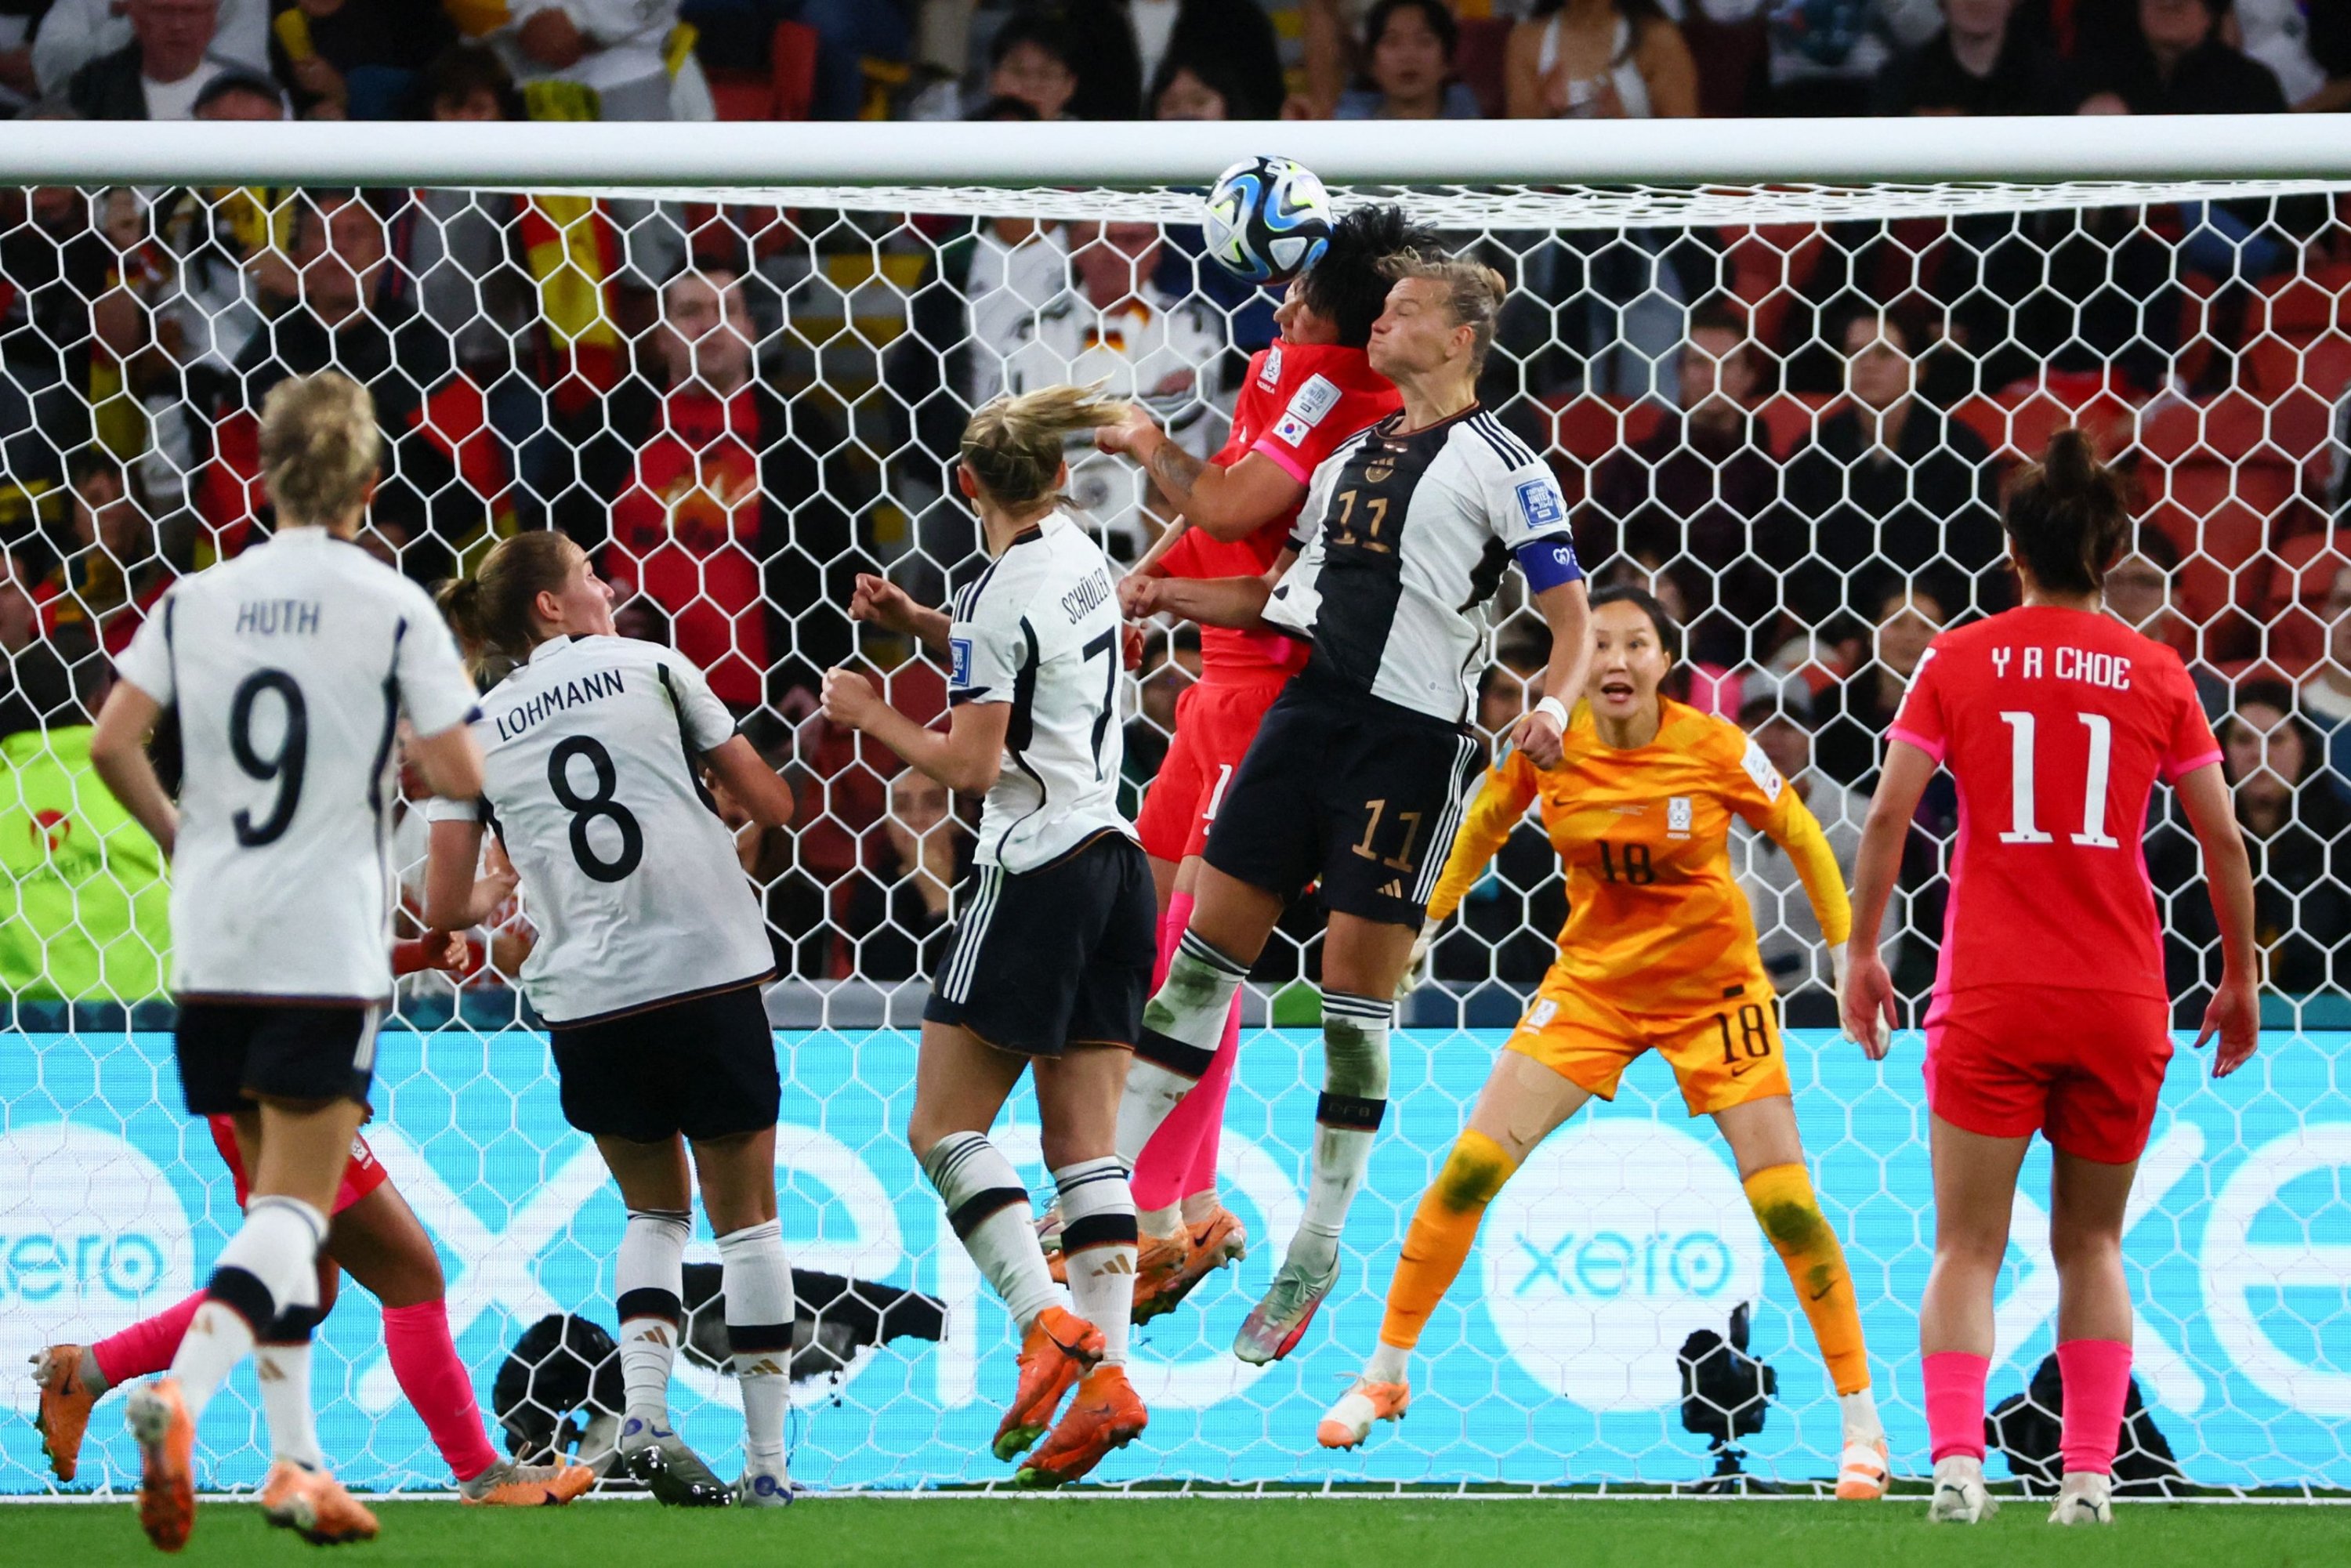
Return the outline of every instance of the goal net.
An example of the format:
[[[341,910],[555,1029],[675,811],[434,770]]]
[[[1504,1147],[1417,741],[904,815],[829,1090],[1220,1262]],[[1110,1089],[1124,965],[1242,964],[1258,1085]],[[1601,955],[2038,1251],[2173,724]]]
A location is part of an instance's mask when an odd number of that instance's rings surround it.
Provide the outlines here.
[[[2351,530],[2341,524],[2351,366],[2351,153],[2283,137],[2267,163],[2222,123],[2187,131],[1713,125],[1652,152],[1613,127],[1396,145],[1356,127],[959,127],[928,139],[808,129],[671,138],[643,157],[610,136],[562,144],[487,131],[392,152],[341,135],[148,143],[33,126],[0,155],[0,1492],[53,1490],[24,1358],[55,1340],[89,1341],[161,1310],[199,1286],[236,1220],[229,1183],[202,1126],[182,1113],[166,998],[165,868],[88,760],[109,661],[175,577],[245,549],[270,526],[258,482],[256,411],[277,380],[332,366],[371,388],[387,443],[387,471],[361,542],[425,582],[518,529],[560,528],[595,553],[627,633],[674,643],[794,787],[790,829],[744,838],[780,975],[768,996],[787,1085],[779,1149],[782,1222],[802,1288],[793,1469],[820,1488],[910,1488],[1002,1479],[986,1455],[1013,1346],[903,1143],[914,1027],[967,860],[971,806],[826,723],[812,694],[826,668],[853,663],[884,679],[893,701],[935,720],[944,673],[904,643],[852,624],[858,572],[886,573],[930,603],[977,566],[975,528],[951,484],[956,435],[972,407],[1005,388],[1100,380],[1213,455],[1251,354],[1272,341],[1273,301],[1204,259],[1197,189],[1227,162],[1278,151],[1322,167],[1341,206],[1395,200],[1508,279],[1510,298],[1481,395],[1562,480],[1594,580],[1651,588],[1688,627],[1687,698],[1746,726],[1803,790],[1849,873],[1880,736],[1935,630],[2012,601],[2002,563],[2001,489],[2052,434],[2077,425],[2127,475],[2138,518],[2111,610],[2189,661],[2224,747],[2253,855],[2268,986],[2262,1053],[2218,1086],[2184,1051],[2137,1182],[2125,1257],[2139,1313],[2124,1478],[2229,1493],[2351,1488]],[[1301,1209],[1318,1070],[1319,914],[1311,896],[1286,921],[1247,992],[1244,1057],[1226,1119],[1225,1200],[1247,1222],[1251,1256],[1137,1335],[1137,1381],[1155,1414],[1109,1484],[1681,1487],[1738,1468],[1795,1488],[1834,1472],[1835,1402],[1719,1135],[1689,1121],[1660,1062],[1553,1136],[1489,1216],[1472,1265],[1428,1327],[1412,1420],[1335,1458],[1312,1443],[1314,1421],[1369,1347],[1404,1226],[1533,988],[1565,911],[1556,859],[1537,825],[1520,829],[1455,921],[1403,1009],[1393,1107],[1322,1317],[1290,1361],[1254,1370],[1228,1353]],[[501,1446],[565,1441],[593,1454],[622,1208],[590,1145],[564,1124],[536,1021],[508,981],[531,941],[530,910],[469,934],[471,974],[404,981],[365,1136],[431,1234],[447,1278],[449,1320]],[[1835,1039],[1828,969],[1800,883],[1769,842],[1733,849],[1782,992],[1797,1110],[1826,1211],[1844,1236],[1899,1469],[1925,1468],[1915,1339],[1931,1238],[1916,1035],[1882,1066]],[[345,1479],[379,1488],[441,1487],[446,1471],[386,1364],[375,1301],[349,1284],[323,1330],[321,1433]],[[2055,1444],[2045,1151],[2029,1162],[1999,1301],[2000,1448],[2030,1478]],[[2193,845],[2160,798],[2145,827],[2179,1025],[2194,1030],[2219,950]],[[1949,792],[1930,793],[1911,837],[1887,956],[1914,1010],[1931,982],[1954,824]],[[1163,755],[1177,694],[1196,675],[1196,639],[1153,626],[1123,694],[1131,799]],[[1165,524],[1165,508],[1125,460],[1071,451],[1071,488],[1113,555],[1131,560]],[[1507,727],[1542,660],[1540,622],[1519,600],[1499,605],[1477,716],[1481,737]],[[205,1422],[210,1481],[257,1481],[265,1463],[257,1401],[242,1372]],[[732,1385],[683,1359],[679,1410],[725,1474],[738,1434]],[[132,1485],[136,1456],[102,1406],[80,1483]],[[1002,1142],[1041,1191],[1032,1103],[1016,1103]],[[424,837],[404,813],[395,835],[413,908]]]

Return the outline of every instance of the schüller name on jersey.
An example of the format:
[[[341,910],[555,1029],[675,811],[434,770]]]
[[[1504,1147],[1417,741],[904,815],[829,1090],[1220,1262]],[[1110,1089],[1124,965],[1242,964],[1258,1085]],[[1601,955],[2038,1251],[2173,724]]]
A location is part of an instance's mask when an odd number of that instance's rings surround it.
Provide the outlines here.
[[[512,740],[548,715],[624,692],[622,674],[619,670],[601,671],[550,687],[495,718],[500,740]]]
[[[1070,622],[1075,624],[1092,610],[1111,597],[1113,591],[1108,576],[1097,570],[1062,595],[1060,601]]]
[[[239,606],[235,628],[236,635],[315,635],[320,628],[321,606],[319,601],[294,599],[243,601]]]

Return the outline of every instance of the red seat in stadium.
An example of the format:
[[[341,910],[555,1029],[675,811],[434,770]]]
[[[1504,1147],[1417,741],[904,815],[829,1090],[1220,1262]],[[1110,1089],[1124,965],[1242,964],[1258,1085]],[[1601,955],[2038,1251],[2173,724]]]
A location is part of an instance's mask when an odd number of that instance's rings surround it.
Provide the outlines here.
[[[1782,224],[1753,226],[1728,226],[1719,231],[1731,271],[1729,292],[1749,308],[1750,339],[1769,350],[1781,345],[1781,332],[1789,312],[1819,264],[1828,240],[1818,225]]]
[[[2202,403],[2172,401],[2151,410],[2140,421],[2136,444],[2140,497],[2147,505],[2168,504],[2194,516],[2210,516],[2224,505],[2235,504],[2269,519],[2273,538],[2283,538],[2308,527],[2299,501],[2304,486],[2304,468],[2321,455],[2326,439],[2326,409],[2307,393],[2294,393],[2271,403],[2234,391]]]
[[[2351,264],[2334,264],[2314,268],[2306,276],[2289,276],[2270,286],[2250,306],[2245,325],[2248,340],[2243,353],[2241,378],[2268,401],[2300,387],[2332,403],[2351,383]]]
[[[1766,399],[1753,413],[1765,428],[1773,457],[1783,460],[1812,437],[1821,423],[1844,403],[1843,394],[1781,393]]]
[[[1550,402],[1552,431],[1549,458],[1560,479],[1566,501],[1571,507],[1582,501],[1588,493],[1592,476],[1605,458],[1623,447],[1633,445],[1655,433],[1667,411],[1655,402],[1632,402],[1624,398],[1578,394]]]
[[[2351,528],[2334,532],[2304,534],[2276,547],[2261,608],[2271,660],[2300,675],[2325,655],[2330,618],[2325,605],[2339,575],[2351,566]]]
[[[814,29],[801,23],[779,22],[771,36],[768,64],[764,70],[705,65],[705,74],[711,89],[718,120],[731,121],[807,120],[812,100],[819,37]]]

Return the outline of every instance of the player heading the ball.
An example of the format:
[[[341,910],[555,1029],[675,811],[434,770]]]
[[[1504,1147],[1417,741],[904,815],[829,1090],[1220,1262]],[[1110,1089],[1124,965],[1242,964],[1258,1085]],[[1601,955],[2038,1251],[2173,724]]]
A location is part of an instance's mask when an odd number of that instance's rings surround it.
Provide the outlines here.
[[[1270,1291],[1239,1330],[1235,1353],[1253,1364],[1281,1358],[1295,1343],[1339,1277],[1338,1237],[1385,1112],[1394,997],[1454,835],[1479,748],[1467,725],[1489,618],[1484,607],[1514,557],[1554,640],[1541,698],[1514,730],[1514,741],[1542,767],[1557,763],[1570,701],[1582,688],[1589,658],[1587,599],[1562,498],[1546,465],[1478,402],[1476,389],[1506,288],[1499,274],[1474,261],[1407,253],[1384,264],[1393,283],[1367,340],[1370,367],[1397,386],[1404,407],[1346,443],[1314,470],[1298,529],[1269,572],[1217,580],[1153,580],[1131,597],[1136,613],[1167,611],[1204,623],[1277,632],[1310,643],[1309,661],[1266,713],[1207,835],[1191,921],[1146,1015],[1119,1116],[1118,1154],[1131,1162],[1209,1068],[1234,996],[1285,907],[1319,878],[1329,915],[1322,968],[1325,1073],[1305,1216]]]
[[[952,616],[915,606],[903,591],[875,576],[859,578],[852,615],[913,637],[950,660],[950,728],[943,736],[894,711],[863,676],[838,668],[825,675],[822,705],[832,721],[869,735],[949,789],[984,795],[974,876],[925,1009],[909,1141],[962,1243],[1022,1333],[1017,1389],[992,1446],[1008,1461],[1053,1430],[1017,1474],[1022,1485],[1056,1486],[1079,1479],[1144,1429],[1148,1416],[1124,1375],[1138,1228],[1125,1164],[1113,1151],[1118,1102],[1152,969],[1154,908],[1150,867],[1116,801],[1123,745],[1117,707],[1123,632],[1111,562],[1063,502],[1065,436],[1121,422],[1125,405],[1064,385],[993,401],[974,413],[962,434],[957,486],[976,509],[988,565],[956,594]],[[1033,1070],[1044,1156],[1058,1188],[1071,1309],[1048,1270],[1019,1171],[987,1135],[1024,1071]],[[1057,1425],[1053,1415],[1073,1383],[1077,1394]]]
[[[1123,601],[1146,592],[1153,578],[1217,579],[1266,571],[1288,544],[1314,470],[1344,443],[1403,405],[1395,386],[1371,368],[1364,349],[1390,287],[1382,268],[1388,257],[1437,240],[1393,204],[1361,207],[1339,221],[1313,266],[1290,282],[1275,317],[1280,339],[1251,358],[1234,408],[1230,438],[1214,460],[1203,463],[1165,436],[1139,407],[1095,437],[1103,451],[1129,453],[1180,515],[1120,586]],[[1136,831],[1150,859],[1160,908],[1159,977],[1189,923],[1208,826],[1268,709],[1309,654],[1306,643],[1275,632],[1209,626],[1201,631],[1201,678],[1177,699],[1173,742],[1137,816]],[[1238,1047],[1239,999],[1236,993],[1207,1072],[1144,1147],[1133,1175],[1142,1233],[1134,1309],[1139,1321],[1170,1309],[1204,1278],[1245,1252],[1247,1233],[1219,1200],[1216,1177],[1223,1111]]]
[[[1803,800],[1739,727],[1660,694],[1682,650],[1682,631],[1648,592],[1617,586],[1593,595],[1594,650],[1587,694],[1572,713],[1559,765],[1539,769],[1524,750],[1510,750],[1488,773],[1430,902],[1429,936],[1457,909],[1534,801],[1562,862],[1571,915],[1559,937],[1559,956],[1497,1061],[1466,1127],[1414,1214],[1390,1287],[1378,1345],[1362,1375],[1317,1428],[1322,1447],[1355,1448],[1376,1420],[1401,1419],[1409,1404],[1408,1361],[1430,1314],[1466,1260],[1487,1207],[1535,1147],[1594,1096],[1612,1100],[1625,1068],[1653,1049],[1671,1063],[1691,1115],[1711,1115],[1731,1147],[1753,1214],[1782,1260],[1838,1393],[1843,1432],[1836,1495],[1863,1500],[1884,1496],[1889,1470],[1855,1297],[1839,1240],[1823,1213],[1804,1164],[1771,980],[1761,959],[1751,912],[1732,872],[1727,845],[1733,817],[1767,834],[1790,854],[1840,965],[1850,911],[1832,850]]]
[[[491,919],[511,889],[477,879],[485,828],[494,826],[540,934],[519,978],[547,1026],[566,1121],[593,1137],[628,1209],[614,1276],[626,1408],[618,1446],[622,1464],[667,1505],[784,1506],[791,1500],[784,1446],[795,1294],[778,1219],[773,1163],[781,1082],[759,987],[774,971],[763,915],[701,776],[705,768],[765,827],[789,822],[793,802],[690,660],[668,647],[614,634],[610,591],[577,543],[552,531],[515,534],[491,549],[475,577],[444,584],[439,599],[478,667],[508,663],[512,670],[485,695],[476,730],[487,759],[480,798],[430,802],[425,919],[437,929],[462,929]],[[720,1256],[726,1329],[745,1418],[745,1472],[730,1490],[674,1432],[666,1396],[684,1319],[682,1263],[696,1180]]]
[[[2256,1049],[2259,1024],[2252,884],[2212,734],[2179,654],[2102,613],[2104,577],[2126,547],[2131,525],[2121,479],[2095,462],[2085,436],[2069,428],[2053,435],[2042,465],[2025,473],[2004,508],[2009,555],[2022,582],[2022,606],[1935,638],[1888,735],[1885,767],[1861,840],[1843,1012],[1848,1032],[1879,1058],[1897,1005],[1876,945],[1909,821],[1938,766],[1952,772],[1962,827],[1949,869],[1951,896],[1925,1034],[1936,1225],[1935,1256],[1919,1313],[1924,1393],[1935,1473],[1930,1519],[1973,1523],[1995,1509],[1982,1483],[1985,1384],[1994,1343],[1994,1302],[2019,1168],[2036,1130],[2053,1145],[2050,1232],[2057,1275],[2064,1476],[2052,1522],[2105,1522],[2129,1380],[2134,1315],[2120,1249],[2127,1199],[2172,1049],[2159,925],[2143,850],[2149,796],[2158,779],[2172,784],[2203,852],[2225,965],[2195,1044],[2219,1034],[2214,1076],[2233,1072]]]
[[[468,798],[481,788],[482,757],[467,727],[476,695],[442,620],[423,591],[352,543],[378,480],[380,434],[370,393],[339,372],[281,382],[264,401],[259,441],[264,483],[277,519],[268,541],[172,586],[132,641],[93,733],[90,756],[101,779],[174,861],[171,904],[178,1071],[191,1114],[232,1116],[253,1193],[164,1377],[131,1394],[125,1414],[141,1451],[141,1522],[156,1546],[177,1552],[193,1529],[195,1424],[230,1371],[256,1344],[274,1459],[260,1500],[266,1517],[318,1542],[372,1538],[377,1521],[329,1476],[312,1426],[308,1349],[319,1312],[318,1258],[371,1082],[378,1020],[392,991],[390,925],[397,884],[387,858],[395,732],[404,717],[413,729],[408,753],[435,794]],[[179,807],[166,797],[144,746],[164,708],[177,708],[185,765]]]

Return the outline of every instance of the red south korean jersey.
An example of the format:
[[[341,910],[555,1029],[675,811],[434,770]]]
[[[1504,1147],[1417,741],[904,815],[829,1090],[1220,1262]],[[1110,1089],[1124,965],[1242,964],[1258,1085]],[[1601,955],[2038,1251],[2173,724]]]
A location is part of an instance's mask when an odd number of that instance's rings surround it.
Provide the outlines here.
[[[2000,984],[2095,989],[2158,998],[2166,997],[2160,932],[2143,848],[2151,788],[2219,761],[2221,753],[2178,653],[2100,614],[2043,606],[2011,611],[1938,636],[1921,663],[1889,737],[1920,747],[1949,768],[1959,790],[1958,829],[1949,868],[1950,892],[1935,994]]]
[[[1303,488],[1317,466],[1350,438],[1402,406],[1395,386],[1373,371],[1362,349],[1278,341],[1253,356],[1235,404],[1230,437],[1212,461],[1219,467],[1234,466],[1251,452],[1260,453],[1296,478]],[[1203,580],[1261,574],[1271,566],[1286,544],[1299,508],[1294,505],[1242,540],[1224,542],[1190,529],[1162,560],[1162,570],[1167,576]],[[1202,628],[1203,675],[1209,680],[1293,672],[1304,664],[1308,645],[1278,633]]]

